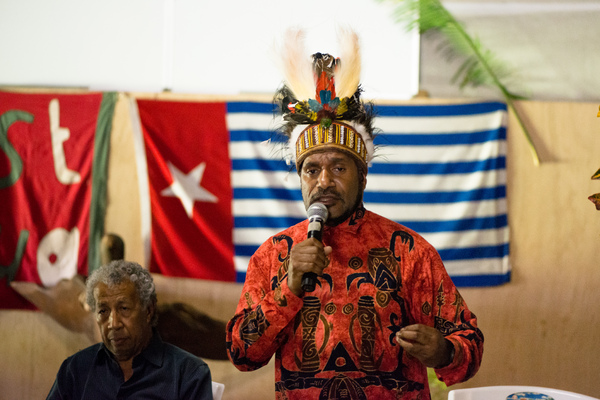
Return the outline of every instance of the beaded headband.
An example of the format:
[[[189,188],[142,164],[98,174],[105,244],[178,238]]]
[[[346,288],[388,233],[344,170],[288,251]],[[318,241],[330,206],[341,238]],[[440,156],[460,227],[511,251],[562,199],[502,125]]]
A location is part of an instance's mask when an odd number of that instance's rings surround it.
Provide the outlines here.
[[[315,125],[311,125],[304,129],[296,141],[296,164],[298,168],[309,154],[315,151],[331,149],[336,149],[347,152],[358,159],[367,168],[367,148],[365,142],[360,134],[350,126],[339,122],[333,122],[329,127],[325,127],[321,124]]]

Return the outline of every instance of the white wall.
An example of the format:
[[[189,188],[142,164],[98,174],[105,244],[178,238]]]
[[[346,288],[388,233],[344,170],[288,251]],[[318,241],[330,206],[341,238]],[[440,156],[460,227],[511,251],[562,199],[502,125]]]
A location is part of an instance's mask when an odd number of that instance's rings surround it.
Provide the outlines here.
[[[419,36],[415,32],[407,33],[404,27],[394,22],[390,6],[373,0],[306,0],[299,2],[284,0],[125,0],[20,0],[0,2],[0,53],[4,55],[0,64],[0,85],[88,87],[93,90],[147,91],[154,92],[167,88],[173,91],[206,94],[272,93],[279,86],[282,77],[271,54],[274,43],[289,26],[300,26],[307,31],[307,49],[309,53],[326,52],[338,56],[335,28],[340,25],[352,26],[361,36],[363,63],[362,81],[366,97],[406,99],[418,91]]]

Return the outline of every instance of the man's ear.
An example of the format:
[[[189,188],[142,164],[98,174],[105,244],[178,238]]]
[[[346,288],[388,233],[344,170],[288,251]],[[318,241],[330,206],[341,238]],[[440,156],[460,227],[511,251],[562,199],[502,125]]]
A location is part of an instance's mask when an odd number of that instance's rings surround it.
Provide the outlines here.
[[[146,316],[147,321],[149,324],[151,323],[156,312],[156,303],[155,301],[151,301],[147,308],[147,318]]]
[[[367,181],[367,172],[368,170],[362,166],[359,166],[358,162],[357,165],[357,172],[361,178],[358,183],[362,185],[362,190],[364,191],[366,187]]]
[[[363,192],[365,190],[367,181],[367,175],[368,169],[364,166],[360,164],[357,160],[354,160],[358,177],[359,177],[359,184],[360,186],[361,184]]]

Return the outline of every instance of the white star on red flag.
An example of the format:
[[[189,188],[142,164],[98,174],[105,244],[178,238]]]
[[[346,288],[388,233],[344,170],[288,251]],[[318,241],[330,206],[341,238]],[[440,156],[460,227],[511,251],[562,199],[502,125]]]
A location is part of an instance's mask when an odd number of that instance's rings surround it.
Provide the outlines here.
[[[186,174],[181,171],[171,163],[167,162],[168,167],[171,173],[174,182],[168,187],[161,191],[162,196],[170,196],[177,197],[181,202],[189,218],[193,218],[193,209],[195,201],[218,203],[218,198],[201,186],[201,183],[206,166],[205,162],[201,163]]]

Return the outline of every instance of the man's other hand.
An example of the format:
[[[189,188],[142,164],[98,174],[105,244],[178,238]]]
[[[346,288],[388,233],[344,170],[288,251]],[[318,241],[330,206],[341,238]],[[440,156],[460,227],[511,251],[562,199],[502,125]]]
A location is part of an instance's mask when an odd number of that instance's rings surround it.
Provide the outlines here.
[[[424,365],[431,368],[440,368],[448,365],[452,362],[451,358],[452,354],[451,348],[440,332],[436,329],[432,327],[420,324],[414,324],[402,328],[396,335],[396,340],[403,348],[407,353],[416,358]]]

